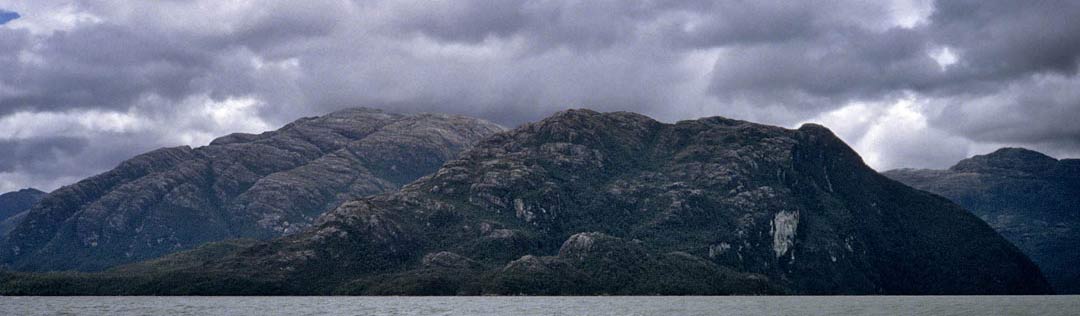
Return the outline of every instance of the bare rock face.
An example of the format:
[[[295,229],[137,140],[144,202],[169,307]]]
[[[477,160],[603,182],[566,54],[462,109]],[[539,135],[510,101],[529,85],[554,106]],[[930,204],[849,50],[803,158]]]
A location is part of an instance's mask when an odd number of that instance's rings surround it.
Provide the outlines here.
[[[126,161],[115,169],[62,188],[50,194],[31,210],[0,249],[0,259],[12,268],[24,270],[96,270],[191,248],[206,242],[234,238],[266,239],[296,233],[310,226],[315,218],[345,201],[392,190],[433,171],[482,138],[502,130],[499,126],[481,120],[452,115],[430,114],[403,115],[365,109],[339,111],[325,116],[301,119],[275,131],[258,134],[234,134],[217,139],[207,146],[198,148],[181,147],[160,149]]]
[[[809,124],[794,130],[716,117],[666,124],[635,113],[600,113],[588,110],[570,110],[507,132],[491,135],[432,173],[394,192],[352,200],[321,216],[310,230],[261,243],[223,258],[167,275],[152,275],[150,284],[181,284],[170,288],[129,286],[130,293],[207,294],[719,294],[1031,294],[1051,291],[1036,265],[981,220],[947,200],[888,179],[865,165],[856,153],[824,127]],[[462,269],[462,257],[477,263]],[[239,290],[236,284],[254,284]]]
[[[955,202],[984,220],[1004,237],[1016,245],[1035,262],[1058,293],[1065,294],[1080,294],[1080,254],[1075,250],[1080,248],[1080,159],[1056,159],[1037,152],[1020,148],[1002,148],[992,153],[963,160],[947,170],[903,169],[887,171],[885,175],[916,188],[939,194]]]

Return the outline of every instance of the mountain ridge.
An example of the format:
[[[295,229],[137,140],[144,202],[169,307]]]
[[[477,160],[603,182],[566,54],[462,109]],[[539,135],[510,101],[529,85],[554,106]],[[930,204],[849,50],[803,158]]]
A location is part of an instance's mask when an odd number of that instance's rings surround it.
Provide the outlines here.
[[[277,130],[258,134],[230,134],[199,148],[184,146],[158,149],[135,157],[120,164],[117,168],[54,191],[31,210],[22,224],[13,231],[0,250],[0,259],[15,269],[36,271],[76,269],[93,271],[189,248],[205,242],[233,238],[265,239],[295,232],[309,225],[316,216],[347,199],[391,190],[434,169],[482,137],[503,129],[497,125],[477,119],[443,114],[397,114],[368,109],[349,109],[317,117],[302,118]]]
[[[716,117],[665,124],[636,113],[570,110],[485,138],[432,173],[404,186],[401,190],[351,200],[320,216],[309,230],[246,247],[221,258],[182,269],[144,275],[121,293],[164,294],[561,294],[1029,294],[1050,293],[1050,287],[1032,262],[982,221],[944,198],[910,188],[870,170],[855,152],[823,126],[808,124],[793,130]],[[0,293],[27,293],[30,281],[2,282]],[[14,281],[35,276],[14,275]]]
[[[964,159],[946,170],[916,169],[900,169],[887,171],[883,174],[917,188],[941,195],[961,205],[987,222],[996,230],[1030,256],[1059,293],[1080,293],[1080,274],[1075,268],[1080,259],[1073,249],[1080,246],[1080,214],[1076,211],[1080,202],[1080,159],[1056,159],[1035,151],[1019,148],[1002,148],[991,153]]]

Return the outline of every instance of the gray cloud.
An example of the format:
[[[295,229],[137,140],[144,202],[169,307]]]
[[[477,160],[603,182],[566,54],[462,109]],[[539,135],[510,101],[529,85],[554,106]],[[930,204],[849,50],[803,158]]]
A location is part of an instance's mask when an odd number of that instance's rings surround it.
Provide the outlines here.
[[[176,100],[196,92],[191,80],[207,73],[213,60],[213,52],[189,46],[185,42],[153,34],[144,34],[130,27],[103,23],[82,27],[69,31],[55,33],[42,40],[34,41],[33,55],[23,59],[38,59],[38,61],[14,61],[7,64],[14,71],[0,80],[4,85],[14,87],[18,91],[0,98],[0,113],[18,110],[50,110],[80,108],[104,108],[125,109],[139,98],[148,95]],[[28,42],[24,35],[15,41]]]
[[[944,81],[939,66],[926,52],[928,48],[919,30],[895,29],[879,32],[856,28],[833,29],[830,33],[808,38],[794,39],[764,44],[736,47],[722,60],[717,60],[710,89],[716,95],[728,98],[748,98],[758,103],[778,103],[782,105],[832,108],[850,99],[877,99],[907,90],[922,91],[940,85]]]
[[[793,127],[805,121],[825,121],[879,169],[904,166],[939,167],[995,145],[1031,146],[1061,156],[1080,156],[1080,132],[1074,127],[1080,107],[1077,67],[1080,45],[1080,5],[1069,1],[1034,2],[897,0],[886,2],[844,1],[473,1],[270,1],[246,4],[204,0],[155,2],[103,1],[13,3],[8,9],[24,15],[0,27],[0,118],[0,145],[11,152],[0,162],[0,191],[30,185],[47,188],[107,169],[130,155],[158,146],[201,145],[217,134],[273,128],[297,118],[359,105],[403,111],[437,111],[481,116],[511,126],[541,118],[560,109],[574,107],[640,112],[670,121],[717,114]]]
[[[0,142],[0,152],[7,153],[0,160],[0,172],[8,172],[23,169],[33,169],[37,170],[48,169],[60,159],[82,151],[88,145],[86,140],[78,138],[64,137],[35,139],[30,141],[6,141]]]
[[[1003,1],[942,1],[937,3],[935,12],[931,17],[932,39],[937,42],[957,47],[963,56],[963,60],[955,69],[956,79],[971,80],[1005,80],[1034,73],[1050,72],[1068,76],[1076,75],[1077,59],[1080,54],[1080,25],[1074,17],[1080,12],[1080,3],[1073,1],[1049,1],[1027,2]]]
[[[1080,148],[1080,118],[1080,78],[1063,78],[1059,76],[1050,75],[1015,81],[993,93],[975,96],[965,95],[946,100],[943,113],[935,118],[934,124],[977,141],[1044,145],[1052,145],[1056,150]]]

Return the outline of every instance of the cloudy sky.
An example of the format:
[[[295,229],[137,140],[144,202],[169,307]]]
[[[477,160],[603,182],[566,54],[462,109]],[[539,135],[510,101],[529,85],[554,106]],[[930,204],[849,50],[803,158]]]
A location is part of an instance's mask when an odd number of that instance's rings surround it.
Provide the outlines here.
[[[828,125],[878,170],[902,167],[945,167],[966,156],[988,152],[1000,146],[1025,146],[1062,158],[1080,156],[1080,1],[691,1],[557,0],[293,1],[109,1],[0,0],[0,192],[28,186],[49,190],[108,169],[132,155],[162,146],[204,145],[218,135],[274,129],[294,119],[349,107],[364,106],[403,111],[436,111],[480,116],[510,127],[568,108],[636,111],[667,122],[717,115],[790,127],[813,121]]]

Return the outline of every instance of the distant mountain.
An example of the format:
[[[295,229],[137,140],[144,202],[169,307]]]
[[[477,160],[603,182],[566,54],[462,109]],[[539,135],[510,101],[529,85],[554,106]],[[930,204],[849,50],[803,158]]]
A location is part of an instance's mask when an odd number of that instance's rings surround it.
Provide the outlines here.
[[[17,191],[0,194],[0,239],[3,239],[21,220],[25,216],[25,212],[35,203],[48,193],[32,188],[28,188]]]
[[[0,294],[716,294],[1045,294],[1051,290],[1034,263],[982,221],[946,199],[896,183],[867,167],[856,153],[824,127],[810,124],[793,130],[716,117],[665,124],[638,114],[572,110],[487,138],[435,172],[397,191],[353,200],[321,216],[310,230],[238,249],[216,258],[187,261],[179,254],[129,269],[143,272],[70,275],[8,273],[0,276]],[[183,254],[190,258],[204,258],[223,246]]]
[[[884,172],[887,176],[917,188],[939,194],[956,202],[981,218],[1032,258],[1055,289],[1060,293],[1080,294],[1080,226],[1080,159],[1056,159],[1034,151],[1018,148],[1003,148],[992,153],[963,160],[947,170],[927,170],[903,169]]]
[[[3,220],[29,209],[34,204],[47,194],[39,190],[31,188],[0,194],[0,220]]]
[[[482,138],[502,130],[499,126],[482,120],[452,115],[428,114],[403,115],[365,109],[355,109],[295,121],[276,131],[259,134],[234,134],[214,140],[210,145],[198,148],[179,147],[156,150],[124,162],[115,169],[57,190],[37,203],[0,248],[0,259],[10,267],[19,270],[98,270],[124,263],[139,261],[194,247],[206,242],[234,238],[266,239],[294,233],[310,226],[313,219],[344,201],[372,194],[395,190],[402,185],[431,172]]]

